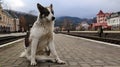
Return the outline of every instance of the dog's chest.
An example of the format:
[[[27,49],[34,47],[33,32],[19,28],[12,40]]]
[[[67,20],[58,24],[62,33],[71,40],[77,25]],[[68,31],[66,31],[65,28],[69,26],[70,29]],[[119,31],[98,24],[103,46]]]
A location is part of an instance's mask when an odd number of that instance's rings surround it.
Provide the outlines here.
[[[41,52],[45,52],[43,51],[47,48],[45,47],[48,47],[49,43],[52,41],[53,37],[52,33],[48,33],[40,37],[37,49],[37,54],[39,54],[40,56]]]
[[[51,34],[53,32],[51,28],[39,27],[38,28],[36,27],[31,29],[31,34],[33,37],[40,38],[42,37],[45,38],[45,36],[48,36],[50,32]]]
[[[45,42],[43,43],[51,41],[53,38],[53,33],[49,32],[45,34],[43,34],[39,39],[39,40],[40,43]]]

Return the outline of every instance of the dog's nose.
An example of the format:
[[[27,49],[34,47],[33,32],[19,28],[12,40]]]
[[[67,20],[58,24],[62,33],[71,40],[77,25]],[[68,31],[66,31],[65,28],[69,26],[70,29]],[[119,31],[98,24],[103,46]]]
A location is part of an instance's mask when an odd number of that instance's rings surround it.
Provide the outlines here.
[[[52,17],[52,20],[55,20],[55,17]]]

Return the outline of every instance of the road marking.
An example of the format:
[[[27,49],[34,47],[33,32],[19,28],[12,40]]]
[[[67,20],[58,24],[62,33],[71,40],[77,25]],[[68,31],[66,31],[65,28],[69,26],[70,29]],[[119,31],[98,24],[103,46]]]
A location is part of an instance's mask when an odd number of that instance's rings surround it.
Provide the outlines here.
[[[24,38],[14,41],[1,45],[0,44],[0,48],[7,46],[20,41],[24,40]]]
[[[68,37],[70,37],[80,39],[89,41],[97,43],[104,44],[112,46],[120,47],[120,45],[116,44],[109,43],[100,41],[90,39],[79,37],[68,35],[60,34]]]

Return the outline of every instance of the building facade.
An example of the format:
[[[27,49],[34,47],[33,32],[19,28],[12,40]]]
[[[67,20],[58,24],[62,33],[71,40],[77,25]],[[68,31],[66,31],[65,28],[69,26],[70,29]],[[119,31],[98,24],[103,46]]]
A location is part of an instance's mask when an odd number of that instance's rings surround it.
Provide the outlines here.
[[[107,23],[107,19],[110,15],[110,13],[104,13],[101,9],[97,15],[97,23]]]
[[[11,11],[7,10],[4,10],[0,4],[0,32],[12,32],[19,31],[19,20],[17,16]]]
[[[93,27],[96,29],[97,29],[102,26],[102,28],[107,29],[111,28],[110,27],[109,25],[108,27],[107,20],[108,16],[109,17],[111,13],[104,13],[101,9],[97,15],[97,19],[96,17],[97,21],[96,23],[93,23]]]
[[[110,28],[113,30],[120,30],[120,12],[115,12],[117,13],[113,13],[108,17],[107,24],[112,27]]]

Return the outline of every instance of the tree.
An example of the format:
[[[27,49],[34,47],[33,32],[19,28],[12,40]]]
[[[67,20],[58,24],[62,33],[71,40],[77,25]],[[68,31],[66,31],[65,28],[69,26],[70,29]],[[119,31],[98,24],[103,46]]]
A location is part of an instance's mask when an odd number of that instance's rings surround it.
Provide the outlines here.
[[[19,21],[20,19],[20,31],[21,31],[23,32],[27,30],[26,20],[24,16],[20,16]]]
[[[69,33],[72,27],[72,21],[69,19],[64,19],[63,26],[65,29],[65,30],[69,31],[67,32]]]

